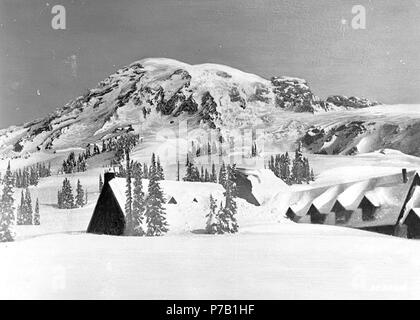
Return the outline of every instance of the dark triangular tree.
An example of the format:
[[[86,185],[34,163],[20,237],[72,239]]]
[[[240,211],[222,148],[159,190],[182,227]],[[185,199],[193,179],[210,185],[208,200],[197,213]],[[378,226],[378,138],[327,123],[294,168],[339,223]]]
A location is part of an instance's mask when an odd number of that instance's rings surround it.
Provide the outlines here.
[[[36,202],[34,216],[33,224],[36,225],[40,225],[40,220],[39,205],[39,201],[37,197]]]
[[[237,206],[236,201],[237,191],[236,182],[235,184],[236,178],[236,165],[231,165],[233,166],[228,165],[227,170],[227,176],[225,192],[224,191],[225,199],[225,205],[220,215],[219,214],[221,224],[221,228],[224,233],[234,233],[238,232],[238,225],[236,220]]]
[[[157,179],[160,180],[164,180],[164,174],[163,169],[161,165],[160,159],[161,158],[157,157],[156,165],[156,169]]]
[[[25,220],[26,212],[26,204],[24,195],[24,191],[22,189],[21,193],[21,197],[20,204],[18,207],[17,214],[17,225],[23,225]]]
[[[220,168],[219,175],[219,184],[221,184],[225,189],[226,187],[227,176],[226,167],[224,163],[223,162]]]
[[[26,210],[24,222],[25,225],[32,225],[33,223],[33,215],[32,202],[31,195],[28,188],[27,187],[25,194],[25,206]]]
[[[83,207],[85,204],[84,199],[85,197],[84,190],[81,184],[79,178],[77,182],[76,193],[76,207],[81,208],[79,207]]]
[[[132,235],[134,232],[134,227],[132,211],[132,179],[131,181],[132,175],[132,169],[130,160],[129,151],[130,150],[126,149],[126,193],[125,214],[126,220],[125,231],[124,231],[126,235]]]
[[[3,191],[1,199],[0,208],[0,242],[14,241],[14,234],[12,228],[15,221],[14,209],[13,186],[14,182],[13,179],[13,175],[10,169],[10,161],[9,161],[5,175],[3,179]]]
[[[218,233],[218,229],[219,223],[217,213],[217,206],[216,201],[210,193],[210,197],[209,201],[210,203],[209,208],[209,212],[206,216],[207,219],[206,224],[206,232],[209,234],[214,234]]]
[[[210,182],[217,183],[217,176],[215,164],[213,162],[212,167],[212,169],[210,177]]]
[[[134,183],[133,198],[133,206],[132,210],[133,224],[132,236],[143,236],[145,233],[143,229],[143,221],[145,210],[145,194],[144,194],[142,181],[143,177],[142,167],[141,164],[135,163],[132,170],[133,172]]]
[[[146,203],[146,208],[145,213],[147,230],[146,231],[146,236],[160,236],[167,232],[168,228],[164,206],[165,201],[156,173],[152,171],[153,175],[149,179],[148,193]]]
[[[74,208],[74,198],[72,188],[70,182],[66,177],[63,182],[63,186],[61,192],[61,200],[62,208],[65,209],[70,209]]]

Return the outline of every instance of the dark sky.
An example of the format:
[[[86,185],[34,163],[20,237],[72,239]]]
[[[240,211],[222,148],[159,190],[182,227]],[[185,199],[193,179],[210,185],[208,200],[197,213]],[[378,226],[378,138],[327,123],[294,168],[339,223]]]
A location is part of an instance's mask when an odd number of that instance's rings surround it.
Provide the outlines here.
[[[143,57],[169,57],[193,64],[209,62],[224,64],[269,78],[274,75],[285,75],[301,77],[308,80],[314,92],[321,97],[332,94],[358,95],[388,103],[420,103],[420,0],[341,0],[160,0],[60,0],[56,2],[33,0],[0,0],[0,127],[17,124],[43,116],[97,84],[101,80],[121,67]],[[65,5],[67,16],[67,30],[53,30],[51,26],[51,7],[57,4]],[[367,10],[367,29],[354,31],[350,25],[354,4],[363,4]]]

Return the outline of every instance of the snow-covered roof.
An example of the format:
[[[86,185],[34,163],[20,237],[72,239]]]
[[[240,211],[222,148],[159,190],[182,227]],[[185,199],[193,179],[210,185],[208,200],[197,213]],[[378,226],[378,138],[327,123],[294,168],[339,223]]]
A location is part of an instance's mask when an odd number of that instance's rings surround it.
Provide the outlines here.
[[[415,210],[413,209],[420,208],[420,186],[417,186],[413,188],[412,196],[411,197],[408,201],[405,207],[404,213],[402,219],[401,218],[401,223],[403,223],[407,217],[411,210],[412,210],[417,214]]]
[[[329,188],[319,196],[315,198],[312,204],[320,213],[327,213],[331,212],[331,210],[336,200],[338,195],[340,194],[343,189],[343,186],[339,185],[337,185]]]
[[[420,207],[418,208],[411,208],[411,211],[414,212],[420,219]]]
[[[191,182],[165,180],[159,181],[159,183],[167,203],[172,197],[177,201],[177,205],[188,204],[192,203],[195,198],[199,202],[204,201],[209,202],[210,193],[216,201],[219,202],[224,200],[223,191],[224,193],[224,188],[219,184],[213,183]],[[112,190],[124,214],[125,214],[126,192],[126,178],[114,178],[109,183]],[[146,194],[148,189],[149,180],[143,179],[143,190]],[[132,186],[132,190],[134,190],[134,186]]]
[[[268,200],[272,199],[275,195],[281,192],[288,191],[289,187],[284,181],[276,176],[271,170],[265,169],[250,169],[236,168],[240,173],[244,174],[251,183],[252,189],[252,193],[259,203],[261,204]]]
[[[419,183],[418,173],[412,171],[407,174],[409,179],[405,184],[401,174],[397,174],[373,178],[360,181],[315,188],[297,192],[289,198],[289,208],[296,214],[300,216],[306,215],[310,207],[314,206],[320,213],[329,214],[337,202],[345,209],[353,212],[349,220],[340,224],[346,226],[360,228],[396,224],[404,206],[410,190],[414,182]],[[375,219],[370,221],[364,221],[362,217],[362,208],[358,208],[365,197],[368,200],[377,208],[375,212]],[[406,206],[406,216],[411,208],[420,208],[420,187],[415,187],[414,191]],[[305,210],[304,214],[301,210]],[[413,180],[417,177],[416,181]]]
[[[337,197],[337,201],[347,210],[355,210],[360,203],[360,202],[363,197],[364,192],[368,189],[370,184],[370,180],[365,180],[367,181],[363,181],[355,183],[349,186]]]

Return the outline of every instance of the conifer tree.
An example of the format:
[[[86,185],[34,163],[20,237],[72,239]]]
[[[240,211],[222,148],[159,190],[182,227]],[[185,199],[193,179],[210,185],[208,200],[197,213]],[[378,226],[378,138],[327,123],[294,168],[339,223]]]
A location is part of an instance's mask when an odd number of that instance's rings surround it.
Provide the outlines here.
[[[74,198],[72,188],[70,182],[66,177],[63,181],[63,185],[62,187],[60,199],[61,201],[61,207],[64,209],[70,209],[74,208]]]
[[[27,187],[25,194],[25,207],[26,211],[25,213],[24,224],[27,225],[32,225],[33,223],[33,215],[32,202],[31,195],[28,188]]]
[[[131,235],[135,232],[133,230],[134,228],[132,212],[132,179],[131,181],[132,173],[130,159],[129,155],[129,151],[130,150],[126,149],[126,200],[125,209],[126,219],[125,234],[127,235]]]
[[[151,171],[153,172],[149,179],[148,194],[146,202],[146,208],[145,212],[146,222],[147,227],[146,234],[148,236],[160,236],[167,232],[168,228],[166,220],[166,215],[164,207],[164,202],[165,200],[155,171]]]
[[[3,179],[3,191],[1,199],[0,208],[0,242],[14,241],[14,233],[12,229],[13,225],[15,221],[14,209],[13,204],[14,204],[13,193],[13,186],[14,182],[12,173],[10,169],[10,161],[9,161],[5,175]]]
[[[156,172],[158,180],[164,180],[164,174],[163,169],[160,162],[160,158],[158,157],[157,156],[156,167]]]
[[[236,180],[236,165],[231,165],[233,166],[228,165],[227,172],[226,189],[224,193],[225,197],[225,205],[222,211],[219,216],[220,217],[221,229],[223,233],[236,233],[238,230],[238,226],[235,215],[236,215],[237,211],[236,197],[237,193]]]
[[[142,182],[143,176],[142,168],[141,164],[133,164],[134,191],[133,189],[133,206],[132,210],[133,222],[133,236],[143,236],[145,233],[143,229],[143,222],[145,207],[145,195],[143,191],[143,186]]]
[[[34,217],[33,224],[36,225],[40,225],[40,219],[39,206],[39,202],[37,197],[36,201]]]
[[[77,183],[76,192],[76,207],[78,207],[79,208],[84,206],[85,204],[84,200],[85,194],[82,186],[79,179],[78,179]]]
[[[58,189],[57,196],[57,204],[59,209],[63,209],[62,194],[63,193],[59,190]]]
[[[221,184],[225,189],[226,187],[227,176],[226,173],[226,167],[224,163],[223,162],[220,168],[219,175],[219,184]]]
[[[210,182],[217,183],[217,176],[215,164],[213,162],[212,167],[212,171],[210,177]]]
[[[209,212],[206,216],[207,220],[206,225],[206,232],[209,234],[214,234],[218,233],[218,227],[219,225],[217,213],[216,211],[217,207],[216,201],[210,193],[210,198],[209,200],[210,204],[209,208]]]
[[[26,212],[26,203],[23,190],[21,192],[21,196],[20,205],[18,206],[17,215],[17,225],[23,225],[25,220]]]

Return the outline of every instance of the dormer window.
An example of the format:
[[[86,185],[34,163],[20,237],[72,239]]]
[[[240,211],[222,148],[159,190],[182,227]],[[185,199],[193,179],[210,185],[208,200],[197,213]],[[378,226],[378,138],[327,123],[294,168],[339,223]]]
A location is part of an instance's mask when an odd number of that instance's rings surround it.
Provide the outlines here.
[[[364,196],[359,206],[360,209],[362,209],[362,220],[365,221],[371,221],[375,219],[375,213],[377,209],[379,206],[366,196]]]

